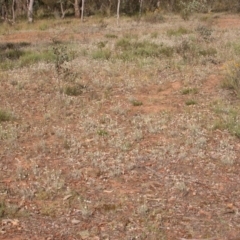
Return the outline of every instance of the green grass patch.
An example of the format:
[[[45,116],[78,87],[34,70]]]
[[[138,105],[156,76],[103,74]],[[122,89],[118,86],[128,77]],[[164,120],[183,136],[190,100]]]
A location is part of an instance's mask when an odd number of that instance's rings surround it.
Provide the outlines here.
[[[155,39],[156,38],[158,37],[158,32],[152,32],[151,34],[151,38]]]
[[[160,44],[153,43],[149,41],[133,41],[127,38],[123,38],[118,41],[117,42],[115,46],[117,51],[117,58],[119,58],[125,60],[135,60],[136,58],[143,57],[152,57],[152,58],[164,56],[165,57],[170,57],[174,54],[174,49],[171,47]]]
[[[75,84],[73,85],[69,85],[64,88],[64,93],[69,96],[78,96],[82,94],[83,93],[83,89],[85,88],[83,85],[79,84]]]
[[[234,91],[239,98],[240,96],[240,61],[235,61],[231,62],[225,66],[225,77],[222,83],[222,87],[225,88],[229,89]]]
[[[132,105],[135,106],[139,106],[143,105],[142,101],[136,100],[131,100]]]
[[[25,52],[25,54],[20,57],[19,60],[19,66],[21,67],[25,66],[32,65],[39,62],[54,62],[55,60],[55,56],[53,52],[54,51],[49,50],[45,50],[40,52],[29,51]]]
[[[190,33],[190,32],[189,30],[185,28],[180,26],[179,28],[175,29],[170,29],[167,31],[167,35],[170,36],[180,36]]]
[[[217,106],[213,107],[214,112],[218,115],[218,119],[214,121],[213,125],[213,129],[227,130],[233,135],[239,138],[240,138],[240,118],[239,109],[236,109],[230,106],[226,106],[222,104],[218,104]]]
[[[111,52],[109,49],[99,49],[93,52],[92,53],[92,57],[93,59],[108,60],[110,59],[112,53]]]
[[[24,51],[19,49],[10,49],[6,50],[2,52],[1,51],[0,60],[2,61],[7,60],[11,60],[13,61],[19,59],[23,54],[24,56]]]
[[[13,119],[13,117],[12,113],[9,112],[5,110],[0,109],[0,122],[2,122],[9,121]]]
[[[123,38],[131,40],[129,39],[135,39],[136,41],[139,37],[138,34],[136,34],[129,32],[131,33],[127,33],[123,34]]]
[[[236,42],[227,44],[228,45],[230,45],[228,46],[233,48],[235,54],[240,54],[240,42]]]
[[[102,129],[98,130],[97,133],[98,135],[104,137],[102,136],[107,136],[108,134],[108,132],[106,130]]]
[[[0,199],[0,219],[5,218],[10,218],[8,219],[20,216],[26,215],[26,212],[18,212],[19,209],[17,205],[11,204],[12,205],[8,204],[7,204],[5,199]],[[12,221],[14,221],[13,219]]]
[[[2,64],[4,61],[8,61],[8,60],[12,61],[17,60],[26,53],[25,52],[23,49],[20,49],[27,46],[31,44],[29,44],[25,42],[13,43],[10,42],[6,43],[1,43],[0,46],[0,60]]]
[[[54,62],[55,60],[55,56],[53,52],[53,50],[47,50],[39,51],[27,50],[11,47],[12,48],[7,48],[1,51],[0,49],[1,56],[0,54],[0,68],[5,70],[12,69],[18,67],[22,67],[31,65],[40,62]]]
[[[5,216],[6,212],[6,208],[7,208],[4,200],[0,200],[0,218],[3,218]]]
[[[189,101],[188,99],[185,103],[187,106],[194,105],[198,104],[197,103],[195,100],[191,99]]]
[[[196,88],[186,88],[184,89],[180,92],[184,95],[193,94],[197,94],[198,93],[198,89]]]
[[[215,48],[211,47],[210,48],[202,49],[201,49],[198,51],[200,55],[205,56],[203,57],[209,56],[213,56],[217,54],[217,50]]]
[[[110,39],[114,39],[118,38],[118,36],[114,34],[105,34],[105,37]]]
[[[226,118],[221,118],[215,121],[213,127],[214,131],[216,129],[222,130],[226,130],[225,129],[229,131],[232,135],[238,137],[236,138],[240,138],[240,121],[236,122],[236,118],[235,118],[231,116]]]

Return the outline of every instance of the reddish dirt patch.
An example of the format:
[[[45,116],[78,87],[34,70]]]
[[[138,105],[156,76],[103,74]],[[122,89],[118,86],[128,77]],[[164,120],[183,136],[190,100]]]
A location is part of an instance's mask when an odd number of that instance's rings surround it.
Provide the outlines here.
[[[181,89],[182,85],[181,81],[176,81],[176,82],[165,84],[164,83],[162,87],[158,85],[159,86],[154,86],[146,87],[142,89],[137,93],[134,96],[135,99],[143,103],[142,104],[142,105],[138,107],[133,107],[132,110],[134,112],[140,112],[146,114],[161,113],[159,112],[166,111],[173,111],[179,109],[179,108],[183,103],[183,99],[179,94],[179,90]]]
[[[11,42],[15,43],[22,42],[36,43],[43,42],[50,42],[52,37],[53,37],[53,34],[45,32],[37,32],[33,31],[35,32],[25,32],[12,34],[1,36],[1,41],[4,42]]]
[[[210,93],[212,92],[217,91],[218,87],[220,84],[222,80],[222,77],[217,75],[211,74],[213,75],[210,75],[204,83],[203,87],[203,91]]]
[[[223,16],[216,20],[216,24],[218,27],[226,29],[226,28],[230,29],[228,28],[240,28],[240,16],[236,15],[226,15],[228,16]]]

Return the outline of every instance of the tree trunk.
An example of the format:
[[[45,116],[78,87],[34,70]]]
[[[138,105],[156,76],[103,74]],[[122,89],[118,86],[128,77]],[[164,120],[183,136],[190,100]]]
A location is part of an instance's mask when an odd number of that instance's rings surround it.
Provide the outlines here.
[[[171,0],[170,3],[170,11],[173,12],[175,7],[175,0]]]
[[[139,0],[140,2],[139,13],[139,17],[141,17],[142,13],[143,0]]]
[[[30,0],[29,2],[28,9],[28,22],[31,23],[33,22],[33,8],[34,0]]]
[[[75,0],[74,7],[75,12],[75,16],[76,18],[80,18],[80,13],[79,0]]]
[[[15,14],[15,0],[12,0],[12,20],[14,24],[15,22],[16,17]]]
[[[1,17],[4,21],[7,20],[7,6],[5,0],[2,4],[1,9]]]
[[[118,0],[117,9],[117,25],[119,25],[119,17],[120,5],[120,1],[122,0]]]
[[[84,6],[85,0],[82,0],[81,13],[81,22],[83,22],[84,10]]]

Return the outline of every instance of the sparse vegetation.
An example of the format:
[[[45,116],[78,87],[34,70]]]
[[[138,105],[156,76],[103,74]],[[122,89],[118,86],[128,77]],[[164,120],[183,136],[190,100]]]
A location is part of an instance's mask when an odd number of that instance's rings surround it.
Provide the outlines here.
[[[149,41],[142,41],[144,42],[136,41],[132,41],[131,39],[123,38],[119,40],[118,40],[116,44],[116,49],[119,50],[117,57],[121,59],[128,60],[135,60],[136,58],[143,57],[170,57],[172,56],[174,52],[173,48],[169,46],[165,46],[164,44],[156,44]]]
[[[156,13],[154,14],[148,14],[144,17],[144,21],[148,23],[155,24],[159,23],[163,23],[165,20],[164,16],[160,13]]]
[[[200,37],[204,40],[208,42],[212,40],[212,36],[211,38],[213,30],[211,28],[204,26],[198,26],[196,29],[196,30],[199,34],[199,38]]]
[[[65,94],[69,96],[77,96],[81,95],[86,87],[81,84],[74,83],[76,84],[72,85],[69,85],[65,86],[64,91]]]
[[[105,37],[107,38],[114,39],[118,38],[118,36],[114,34],[108,33],[110,34],[106,34]]]
[[[170,36],[180,36],[190,33],[190,32],[189,30],[185,28],[180,26],[179,28],[175,29],[170,29],[167,31],[167,35]]]
[[[234,91],[239,98],[240,96],[240,62],[238,61],[235,61],[231,62],[225,66],[225,76],[224,80],[222,84],[223,87],[226,88],[230,89]]]
[[[92,58],[94,59],[105,60],[109,60],[111,56],[112,53],[111,52],[109,49],[99,49],[97,50],[92,53]]]
[[[240,125],[239,110],[229,106],[229,107],[222,104],[219,104],[214,107],[214,111],[217,113],[218,117],[215,121],[213,125],[213,129],[227,130],[233,135],[239,138],[240,138]]]
[[[19,21],[10,26],[0,25],[0,59],[0,174],[0,238],[36,239],[40,236],[45,239],[165,239],[226,239],[237,238],[240,234],[237,212],[239,207],[239,153],[240,125],[239,92],[239,35],[237,28],[240,22],[240,17],[217,13],[211,22],[200,22],[202,15],[192,13],[193,21],[185,21],[175,14],[165,14],[164,5],[152,10],[150,1],[144,1],[142,14],[136,23],[135,17],[121,16],[118,27],[105,0],[102,0],[102,12],[109,11],[108,18],[102,19],[100,11],[97,16],[86,17],[82,23],[72,18],[60,19],[43,19],[30,24]],[[132,8],[133,13],[138,13],[131,1],[121,1],[121,11]],[[93,14],[95,8],[90,1],[86,1],[87,8],[91,5],[89,14]],[[164,22],[158,16],[164,17]]]

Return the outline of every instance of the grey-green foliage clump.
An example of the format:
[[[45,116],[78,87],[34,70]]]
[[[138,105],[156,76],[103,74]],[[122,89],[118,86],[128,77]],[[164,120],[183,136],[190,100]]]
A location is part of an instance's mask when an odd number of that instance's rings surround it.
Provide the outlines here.
[[[98,49],[92,53],[92,58],[94,59],[109,60],[112,54],[110,50],[108,49]]]
[[[199,26],[196,28],[196,32],[198,32],[200,37],[207,42],[210,42],[212,39],[212,34],[213,30],[211,28],[204,26]]]
[[[201,44],[194,40],[188,39],[183,39],[176,47],[176,53],[180,55],[185,62],[193,64],[195,62],[199,60],[199,57],[215,57],[217,53],[217,49],[213,47],[209,47]]]

